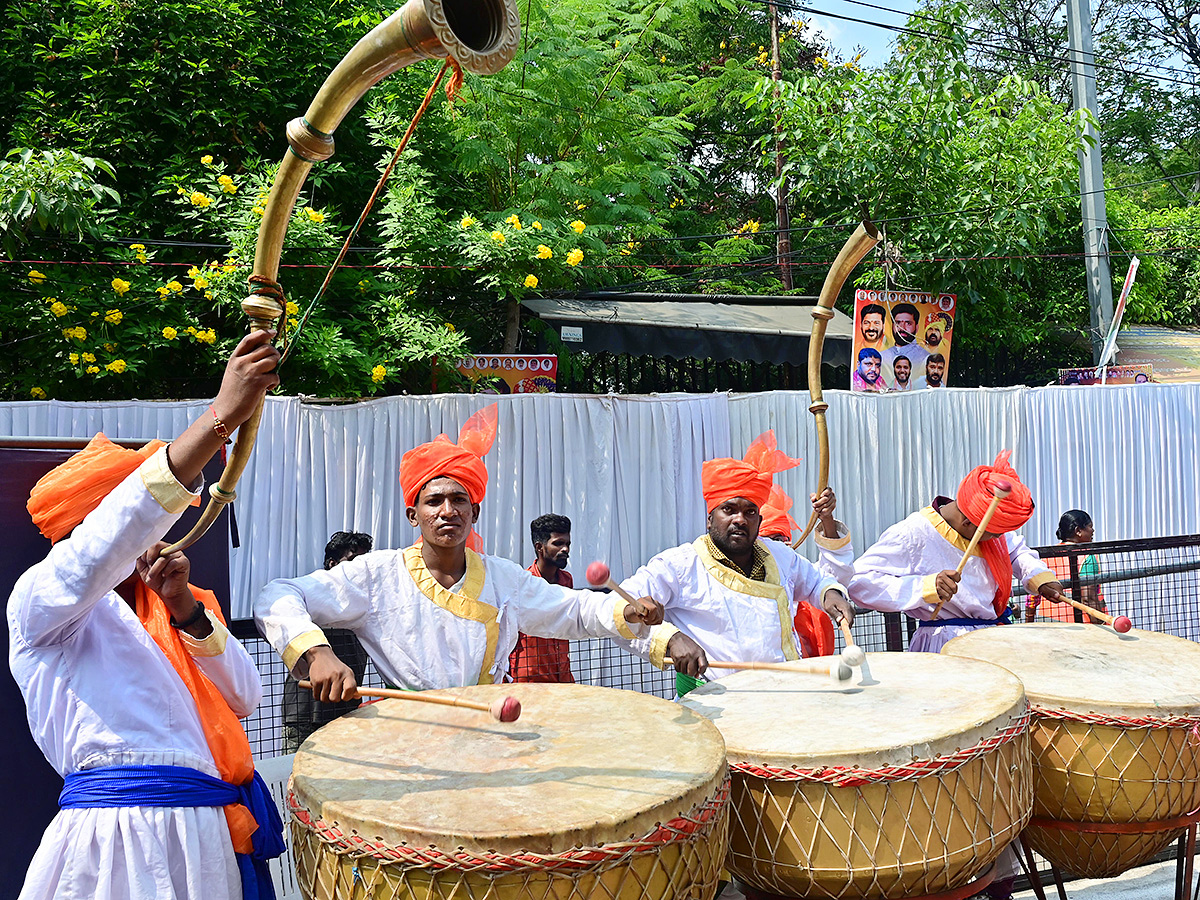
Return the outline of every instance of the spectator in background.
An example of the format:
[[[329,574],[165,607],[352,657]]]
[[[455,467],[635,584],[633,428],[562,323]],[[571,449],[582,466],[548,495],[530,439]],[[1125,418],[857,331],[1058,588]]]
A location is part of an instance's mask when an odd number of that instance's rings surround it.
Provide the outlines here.
[[[1095,533],[1093,520],[1087,512],[1077,509],[1071,509],[1061,515],[1056,535],[1062,544],[1084,544],[1093,542]],[[1102,612],[1108,612],[1100,586],[1094,582],[1101,572],[1096,555],[1090,554],[1079,558],[1078,570],[1081,581],[1094,583],[1081,585],[1080,601]],[[1048,602],[1043,609],[1043,618],[1050,621],[1075,622],[1076,609],[1065,603]],[[1044,562],[1055,572],[1060,582],[1068,589],[1071,585],[1069,557],[1048,557]],[[1041,597],[1035,594],[1026,599],[1025,622],[1031,622],[1036,619]],[[1081,613],[1083,623],[1092,623],[1093,619]]]
[[[309,690],[301,688],[295,678],[289,677],[284,683],[282,711],[284,753],[295,753],[303,742],[319,728],[360,706],[360,699],[328,703],[317,701]],[[332,534],[324,550],[324,569],[329,570],[360,555],[371,552],[374,542],[369,534],[339,531]],[[357,682],[362,685],[368,658],[366,651],[353,632],[345,629],[329,628],[325,633],[335,654],[353,670]]]
[[[509,672],[515,682],[574,683],[569,657],[569,642],[564,639],[539,637],[521,633],[509,658]],[[571,542],[571,523],[568,517],[555,514],[544,514],[530,523],[531,538],[535,552],[535,561],[527,570],[552,584],[573,588],[573,578],[566,570]]]

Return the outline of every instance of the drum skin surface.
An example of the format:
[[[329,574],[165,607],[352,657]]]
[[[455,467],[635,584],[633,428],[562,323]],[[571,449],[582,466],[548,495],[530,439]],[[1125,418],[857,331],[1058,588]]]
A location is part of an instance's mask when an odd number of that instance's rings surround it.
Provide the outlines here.
[[[1175,636],[1137,630],[1122,635],[1105,626],[1039,623],[975,631],[946,643],[942,654],[988,660],[1007,667],[1023,680],[1032,708],[1031,738],[1034,758],[1034,820],[1024,836],[1032,847],[1060,868],[1088,877],[1110,877],[1145,862],[1177,838],[1183,829],[1158,826],[1200,809],[1200,743],[1194,730],[1200,723],[1200,645]]]
[[[487,703],[510,694],[522,701],[521,719],[512,723],[496,723],[487,713],[404,700],[371,703],[315,732],[296,755],[290,791],[294,851],[302,894],[309,898],[473,898],[562,900],[595,896],[665,900],[670,897],[712,900],[727,844],[728,782],[722,737],[707,719],[649,695],[581,685],[509,684],[438,691]]]
[[[868,653],[871,682],[865,684],[857,671],[848,687],[836,688],[824,676],[770,671],[744,671],[701,687],[683,698],[684,705],[712,719],[725,737],[732,778],[729,868],[741,881],[759,890],[783,896],[845,900],[895,900],[956,889],[982,874],[1025,825],[1033,804],[1027,706],[1019,680],[1002,668],[969,660],[952,660],[932,654]]]

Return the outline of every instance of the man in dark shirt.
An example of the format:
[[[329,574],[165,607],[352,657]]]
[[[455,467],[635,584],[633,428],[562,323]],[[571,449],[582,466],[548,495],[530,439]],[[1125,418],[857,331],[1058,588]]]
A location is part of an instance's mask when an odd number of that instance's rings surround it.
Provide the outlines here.
[[[520,634],[509,661],[509,672],[515,682],[574,683],[569,657],[569,642],[565,640]],[[571,539],[571,523],[569,517],[553,514],[545,514],[534,520],[530,527],[536,559],[527,570],[549,582],[573,588],[573,578],[565,569],[568,562]]]
[[[295,753],[304,741],[319,728],[359,706],[361,699],[329,703],[325,703],[315,700],[311,692],[301,688],[294,678],[289,677],[284,685],[282,707],[284,753]],[[372,550],[374,540],[368,534],[339,531],[333,534],[326,546],[324,554],[324,569],[329,570],[340,564]],[[357,683],[362,684],[368,659],[367,653],[351,630],[329,628],[325,633],[335,654],[353,670]]]

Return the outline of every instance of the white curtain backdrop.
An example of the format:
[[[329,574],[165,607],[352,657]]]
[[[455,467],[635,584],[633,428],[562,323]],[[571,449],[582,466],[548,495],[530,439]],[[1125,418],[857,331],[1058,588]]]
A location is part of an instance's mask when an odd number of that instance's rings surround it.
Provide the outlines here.
[[[469,415],[489,402],[499,402],[498,439],[487,459],[491,479],[478,526],[486,551],[528,564],[532,558],[527,523],[546,511],[568,515],[574,523],[571,570],[580,584],[588,561],[605,559],[619,580],[660,550],[695,538],[705,526],[698,479],[703,459],[742,454],[755,435],[774,427],[783,451],[804,457],[804,464],[778,478],[796,501],[795,518],[805,522],[817,465],[815,431],[806,392],[776,392],[748,395],[581,396],[559,395],[394,397],[345,406],[304,405],[297,398],[269,397],[254,456],[238,488],[237,519],[243,545],[230,558],[234,615],[248,617],[254,594],[271,578],[314,570],[331,531],[366,530],[380,547],[405,547],[415,538],[400,497],[397,470],[402,452],[443,432],[454,438]],[[1023,533],[1032,545],[1053,543],[1059,513],[1076,506],[1092,513],[1099,541],[1200,532],[1200,477],[1197,473],[1197,424],[1200,420],[1200,383],[1076,388],[947,389],[881,397],[828,391],[832,485],[859,554],[888,526],[942,493],[951,495],[965,472],[1008,448],[1039,509]],[[101,429],[114,438],[171,438],[207,408],[207,400],[169,402],[66,403],[57,401],[0,403],[0,435],[89,437]]]

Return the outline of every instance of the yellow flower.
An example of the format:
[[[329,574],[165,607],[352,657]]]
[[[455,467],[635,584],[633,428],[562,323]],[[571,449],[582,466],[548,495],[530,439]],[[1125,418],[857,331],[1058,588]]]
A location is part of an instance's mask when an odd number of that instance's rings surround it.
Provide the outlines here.
[[[172,280],[167,283],[166,287],[170,292],[179,293],[183,292],[183,285],[177,280]]]
[[[466,214],[461,220],[460,225],[462,229],[467,229],[471,227],[476,224],[477,220]]]
[[[202,290],[208,287],[210,283],[208,279],[202,275],[198,275],[193,280],[193,287],[197,290]]]
[[[228,175],[221,175],[218,179],[218,183],[222,191],[228,194],[233,194],[237,192],[238,187]]]
[[[661,64],[666,62],[666,55],[664,54],[660,56],[660,60]]]
[[[185,331],[189,334],[193,336],[197,335],[197,329],[193,326],[189,326]]]
[[[41,284],[46,280],[46,276],[38,270],[30,270],[28,277],[29,281],[35,284]]]
[[[574,267],[578,265],[584,258],[584,252],[578,248],[574,248],[567,254],[566,261],[569,266]]]
[[[576,210],[583,210],[587,208],[587,205],[580,201],[576,201],[575,206]]]
[[[146,249],[144,245],[139,243],[135,243],[130,245],[130,249],[136,251],[143,251]]]
[[[69,360],[72,365],[75,365],[79,363],[80,357],[78,353],[73,352],[69,354]]]
[[[177,195],[187,195],[188,191],[182,186],[177,186]]]
[[[500,244],[504,243],[506,239],[504,234],[498,231],[491,231],[491,238],[496,242]]]
[[[144,250],[137,250],[136,253],[136,261],[140,263],[146,263],[148,260],[148,256]]]
[[[167,326],[162,329],[162,336],[168,340],[175,340],[178,335],[178,331],[173,327]]]
[[[549,259],[553,257],[553,252],[551,248],[543,244],[539,244],[537,251],[537,258],[542,259]]]
[[[46,399],[47,395],[45,391],[40,387],[32,387],[30,393],[31,397],[35,399]]]
[[[89,366],[85,370],[87,374],[95,374],[101,371],[98,366],[93,365]]]
[[[300,310],[298,304],[290,300],[286,302],[286,312],[288,316],[294,316],[298,315]]]
[[[209,344],[215,343],[216,337],[214,329],[208,329],[206,330],[196,332],[195,336],[198,341]]]
[[[188,269],[187,275],[192,278],[194,278],[200,275],[200,270],[197,266],[193,266]]]
[[[252,213],[256,215],[262,217],[265,213],[265,209],[258,205],[252,206]]]
[[[105,343],[103,346],[106,352],[114,352],[116,349],[116,343]]]
[[[124,281],[118,277],[114,277],[111,282],[111,286],[118,295],[123,295],[130,289],[131,285],[128,281]]]
[[[63,332],[64,337],[81,341],[85,340],[87,336],[87,330],[81,326],[75,326],[75,327],[64,329]]]
[[[95,355],[89,352],[82,353],[82,361],[89,363],[94,363],[96,359]]]
[[[207,154],[201,157],[201,163],[206,166],[211,166],[213,162],[213,157]]]
[[[106,370],[120,374],[127,370],[127,363],[122,359],[118,359],[106,365]]]
[[[727,46],[725,41],[721,41],[720,46],[720,50],[725,50]]]
[[[171,291],[165,286],[161,286],[156,288],[156,292],[161,298],[166,296]]]
[[[368,289],[370,287],[370,283],[368,279],[363,279],[358,283],[358,287],[360,291],[365,293]]]
[[[456,327],[450,322],[445,322],[445,327],[448,331],[453,332],[457,331]]]
[[[204,295],[205,299],[210,300],[212,300],[214,295],[212,291],[205,291]]]
[[[518,215],[512,214],[504,220],[506,224],[510,224],[515,230],[521,230],[522,225]]]
[[[535,220],[536,221],[532,222],[530,227],[538,231],[542,231],[543,227],[540,222]]]
[[[211,198],[199,191],[192,191],[189,198],[192,205],[202,209],[207,208],[213,202]]]
[[[382,365],[375,365],[371,371],[371,378],[374,383],[379,383],[383,381],[387,374],[387,369]]]
[[[63,303],[61,301],[55,300],[50,307],[52,313],[57,317],[61,317],[67,314],[69,311],[68,307]]]
[[[311,222],[319,224],[325,222],[325,214],[310,207],[306,207],[303,212]]]
[[[760,229],[761,226],[759,220],[754,219],[750,219],[738,229],[738,234],[749,233],[757,233]]]
[[[620,44],[620,40],[616,40],[615,42],[614,40],[614,49],[619,48]]]
[[[287,326],[289,330],[294,330],[298,328],[299,323],[298,319],[291,318],[287,320]]]
[[[117,309],[110,309],[105,316],[105,321],[111,324],[120,324],[123,318],[123,313]]]
[[[585,229],[585,224],[579,220],[575,220],[570,223],[570,227],[578,234],[582,234]]]
[[[528,274],[524,281],[524,286],[531,289],[537,287],[539,280],[534,274]]]

